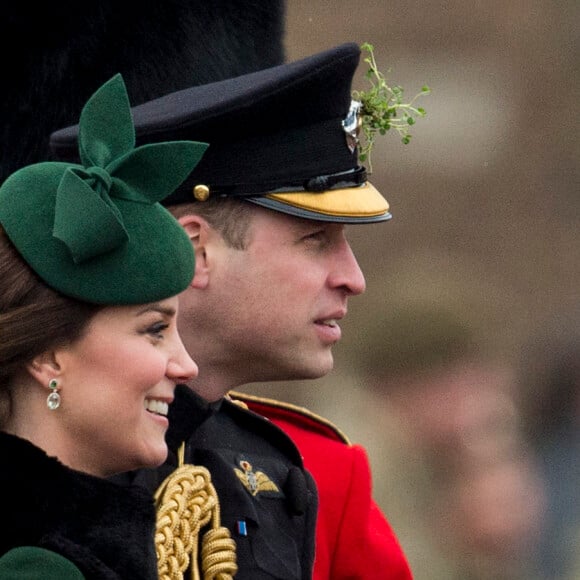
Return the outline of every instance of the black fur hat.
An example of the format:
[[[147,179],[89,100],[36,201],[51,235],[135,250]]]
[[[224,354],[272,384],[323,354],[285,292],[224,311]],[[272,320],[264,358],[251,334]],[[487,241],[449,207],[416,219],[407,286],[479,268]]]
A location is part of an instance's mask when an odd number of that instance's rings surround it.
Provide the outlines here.
[[[0,48],[3,82],[2,98],[0,102],[0,183],[11,173],[25,165],[49,159],[48,138],[52,131],[76,122],[85,101],[101,85],[116,73],[122,73],[132,104],[138,104],[174,91],[237,76],[279,64],[285,59],[283,42],[285,7],[284,0],[215,0],[211,2],[196,2],[189,0],[106,0],[82,2],[67,0],[43,3],[21,0],[7,4],[0,20]]]

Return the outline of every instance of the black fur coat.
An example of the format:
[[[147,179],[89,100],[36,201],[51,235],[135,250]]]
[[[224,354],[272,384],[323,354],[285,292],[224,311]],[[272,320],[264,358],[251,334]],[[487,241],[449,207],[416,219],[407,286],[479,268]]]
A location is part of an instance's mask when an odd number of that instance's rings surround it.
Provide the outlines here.
[[[48,138],[52,131],[77,123],[82,106],[96,89],[118,72],[122,73],[128,89],[131,104],[135,105],[177,90],[240,75],[279,64],[283,61],[284,0],[216,0],[201,2],[193,0],[101,0],[97,1],[59,0],[48,2],[19,0],[3,6],[0,21],[0,63],[2,87],[0,102],[0,183],[13,171],[27,164],[49,159]]]
[[[154,546],[154,529],[155,511],[151,495],[140,488],[126,487],[67,468],[28,441],[0,432],[0,452],[2,459],[2,468],[0,472],[0,495],[3,499],[1,512],[2,532],[0,539],[0,555],[17,546],[39,546],[59,553],[70,560],[91,580],[152,580],[158,578]]]

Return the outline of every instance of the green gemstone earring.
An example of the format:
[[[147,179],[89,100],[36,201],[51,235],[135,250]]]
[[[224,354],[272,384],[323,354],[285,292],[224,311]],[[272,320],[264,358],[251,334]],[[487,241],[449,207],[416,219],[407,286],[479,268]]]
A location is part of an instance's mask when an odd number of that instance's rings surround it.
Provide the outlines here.
[[[61,398],[58,392],[58,381],[55,379],[51,379],[48,386],[51,390],[51,393],[48,395],[46,403],[47,403],[47,407],[51,410],[56,410],[60,406]]]

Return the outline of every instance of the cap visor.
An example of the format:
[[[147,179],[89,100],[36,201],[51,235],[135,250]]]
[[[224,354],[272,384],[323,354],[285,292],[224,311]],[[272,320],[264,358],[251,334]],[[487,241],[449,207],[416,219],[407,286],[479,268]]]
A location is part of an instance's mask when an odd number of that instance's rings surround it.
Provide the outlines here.
[[[345,223],[371,223],[389,220],[392,216],[389,212],[389,204],[376,188],[368,182],[359,187],[336,189],[319,193],[303,192],[277,193],[264,196],[244,198],[248,201],[278,211],[307,219]]]

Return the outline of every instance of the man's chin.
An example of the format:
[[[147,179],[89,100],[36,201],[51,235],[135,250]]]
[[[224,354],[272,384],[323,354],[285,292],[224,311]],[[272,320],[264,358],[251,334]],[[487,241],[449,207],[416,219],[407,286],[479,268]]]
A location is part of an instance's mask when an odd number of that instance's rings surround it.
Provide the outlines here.
[[[333,370],[334,365],[334,361],[331,353],[329,351],[329,356],[324,359],[319,360],[307,365],[306,363],[298,372],[299,376],[295,376],[294,379],[301,380],[317,379],[325,376]]]

